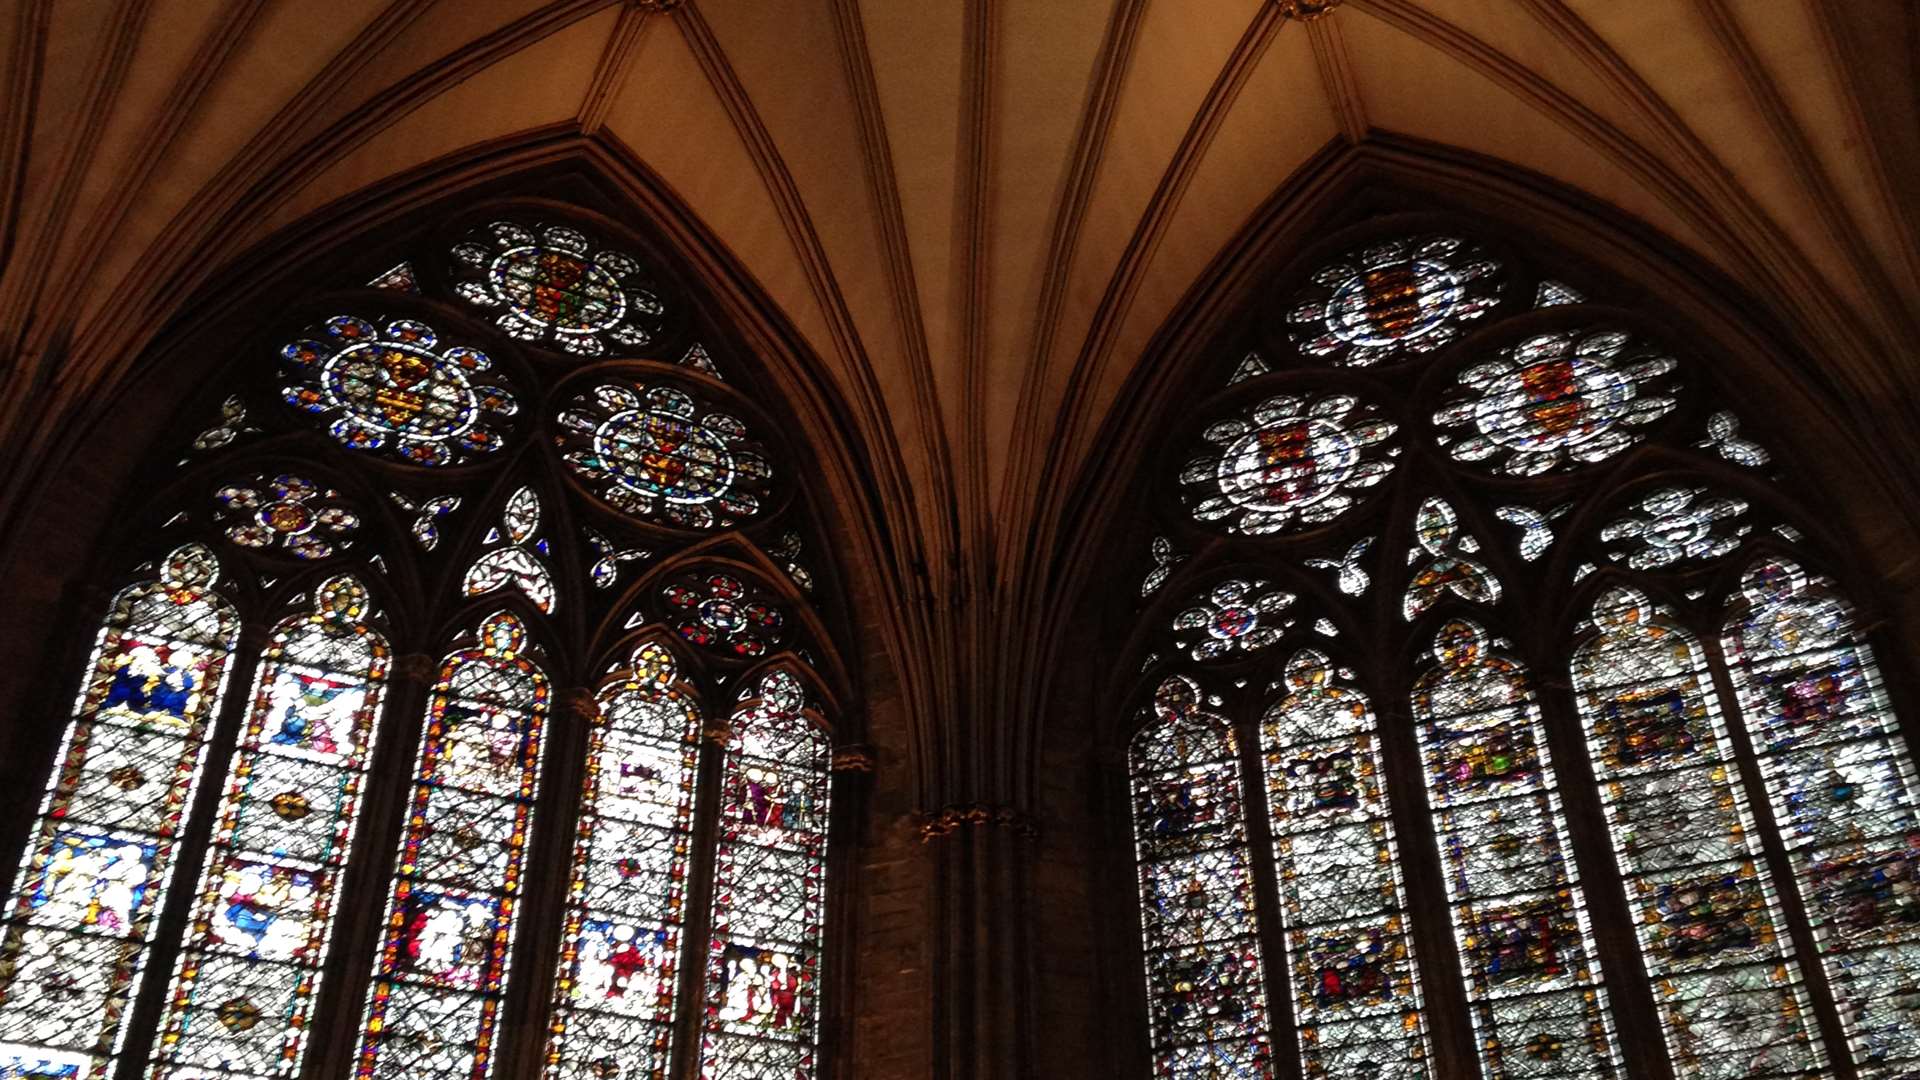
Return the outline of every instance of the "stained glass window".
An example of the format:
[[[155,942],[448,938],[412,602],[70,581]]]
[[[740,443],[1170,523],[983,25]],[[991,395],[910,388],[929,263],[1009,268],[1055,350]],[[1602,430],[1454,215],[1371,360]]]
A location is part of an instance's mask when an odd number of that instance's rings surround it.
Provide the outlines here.
[[[1397,448],[1383,446],[1396,431],[1395,425],[1349,394],[1308,399],[1281,395],[1259,402],[1243,416],[1228,417],[1209,426],[1201,437],[1205,447],[1181,470],[1179,478],[1189,512],[1197,521],[1218,522],[1234,533],[1257,535],[1307,527],[1331,521],[1356,503],[1358,492],[1376,485],[1391,471]]]
[[[547,1061],[552,1074],[565,1077],[663,1076],[670,1064],[700,749],[701,716],[693,688],[680,679],[671,652],[651,641],[635,651],[626,669],[615,672],[598,694],[599,708],[591,734],[560,967]]]
[[[541,518],[540,500],[531,488],[523,487],[515,491],[506,504],[499,527],[491,532],[484,542],[488,547],[468,569],[462,583],[462,591],[469,596],[480,596],[500,589],[513,589],[527,597],[539,610],[551,613],[556,606],[557,594],[553,579],[544,561],[549,545],[537,536]]]
[[[105,1078],[124,1039],[130,991],[147,958],[147,945],[172,876],[175,852],[204,762],[211,723],[220,710],[241,620],[230,602],[213,591],[221,568],[211,550],[187,543],[163,559],[156,579],[133,584],[116,595],[94,645],[72,716],[9,900],[0,962],[0,1075]]]
[[[731,526],[761,514],[767,500],[774,471],[742,420],[702,404],[686,392],[668,385],[606,383],[579,397],[558,415],[564,459],[578,475],[600,483],[600,495],[614,506],[645,521],[682,529],[707,530]]]
[[[825,733],[814,724],[806,690],[791,673],[776,669],[745,690],[731,718],[722,770],[710,935],[705,976],[706,1003],[700,1055],[702,1077],[718,1080],[812,1080],[816,1076],[831,747]]]
[[[683,640],[732,658],[749,659],[767,655],[786,638],[787,616],[782,606],[762,589],[737,574],[716,570],[679,574],[663,586],[659,595],[666,620]]]
[[[261,1080],[297,1073],[304,1057],[315,993],[331,941],[341,882],[376,734],[389,659],[387,640],[365,624],[369,600],[361,583],[343,574],[318,588],[311,613],[289,619],[275,628],[260,668],[250,713],[229,773],[213,843],[201,875],[188,935],[167,996],[167,1009],[154,1054],[154,1080],[219,1075]]]
[[[1456,390],[1432,416],[1442,444],[1456,461],[1474,463],[1509,476],[1534,476],[1566,465],[1598,462],[1614,456],[1642,438],[1641,430],[1674,409],[1676,360],[1622,330],[1603,328],[1573,332],[1557,332],[1530,336],[1459,372]]]
[[[517,398],[491,374],[493,363],[488,355],[468,345],[443,346],[435,329],[414,319],[394,318],[381,325],[354,315],[331,317],[310,334],[285,346],[282,352],[292,381],[282,391],[288,403],[325,421],[330,435],[350,449],[381,452],[414,464],[447,465],[496,450],[504,443],[504,423],[518,411]]]
[[[527,630],[512,613],[499,612],[479,625],[477,646],[447,655],[431,697],[415,768],[410,810],[385,911],[383,938],[364,1019],[355,1076],[478,1080],[489,1075],[537,787],[550,688],[546,674],[527,656]]]
[[[1261,751],[1288,956],[1301,1057],[1310,1076],[1397,1078],[1423,1077],[1427,1057],[1419,979],[1413,963],[1407,910],[1371,704],[1321,652],[1301,649],[1285,666],[1284,693],[1267,708],[1261,726]]]
[[[1151,1071],[1174,1078],[1261,1075],[1265,1058],[1168,1049],[1212,1045],[1216,1035],[1169,1026],[1197,967],[1164,981],[1169,925],[1270,944],[1269,976],[1285,980],[1293,1005],[1219,1038],[1283,1046],[1276,1071],[1306,1078],[1456,1075],[1472,1052],[1483,1080],[1658,1076],[1687,1080],[1891,1080],[1920,1074],[1920,780],[1855,612],[1810,566],[1845,564],[1798,503],[1818,487],[1788,473],[1765,433],[1724,405],[1728,373],[1687,359],[1739,350],[1681,347],[1637,284],[1607,282],[1434,213],[1362,221],[1310,249],[1220,335],[1191,420],[1178,413],[1160,440],[1150,513],[1115,543],[1125,566],[1151,555],[1114,668],[1185,701],[1156,722],[1182,731],[1180,768],[1234,770],[1233,740],[1259,739],[1267,814],[1233,818],[1233,841],[1212,841],[1191,909],[1171,909],[1157,877],[1152,792],[1174,765],[1140,757],[1141,734],[1124,726],[1140,856],[1147,992],[1140,1004]],[[1360,685],[1388,703],[1377,726]],[[1483,629],[1493,619],[1516,629],[1511,642]]]
[[[1746,732],[1755,746],[1773,817],[1782,834],[1798,890],[1806,903],[1855,1062],[1873,1076],[1900,1076],[1920,1068],[1920,799],[1911,752],[1898,730],[1872,651],[1858,633],[1852,613],[1827,584],[1785,558],[1762,558],[1748,568],[1731,603],[1722,639]]]
[[[248,547],[281,551],[308,560],[324,558],[351,545],[361,523],[360,517],[339,494],[298,476],[284,474],[223,486],[214,494],[219,507],[215,517],[230,541]]]
[[[1255,652],[1279,640],[1294,621],[1284,614],[1297,597],[1262,580],[1229,579],[1216,585],[1173,619],[1176,641],[1196,661]]]
[[[797,1080],[846,1070],[824,1057],[826,860],[835,702],[855,693],[813,600],[836,578],[804,486],[745,387],[757,381],[707,303],[654,273],[675,261],[626,227],[542,203],[528,216],[504,207],[433,231],[440,254],[378,239],[383,258],[323,287],[329,306],[275,326],[207,379],[180,454],[159,453],[114,510],[131,564],[168,550],[120,593],[99,632],[38,816],[19,825],[25,849],[0,926],[0,1078],[298,1080],[300,1076],[473,1080],[534,1070],[553,1080]],[[739,385],[722,381],[715,357],[737,357]],[[252,695],[224,694],[231,668],[250,682]],[[176,862],[191,876],[169,902]],[[22,730],[60,733],[25,715]]]
[[[1458,619],[1443,626],[1433,639],[1432,662],[1414,684],[1413,706],[1426,768],[1428,795],[1471,1013],[1487,1076],[1606,1077],[1619,1075],[1615,1040],[1577,870],[1569,857],[1567,828],[1541,720],[1524,668],[1496,651],[1484,628]]]
[[[1234,734],[1224,719],[1206,708],[1198,682],[1176,675],[1161,684],[1154,696],[1154,717],[1134,736],[1129,754],[1154,1068],[1156,1077],[1272,1077],[1267,997],[1255,911],[1240,768]]]
[[[1634,916],[1644,962],[1652,974],[1671,1058],[1680,1077],[1788,1077],[1818,1074],[1827,1066],[1819,1046],[1810,1044],[1806,998],[1782,919],[1703,653],[1694,638],[1643,593],[1619,587],[1602,595],[1593,608],[1597,632],[1573,654],[1573,678],[1592,760]]]
[[[1292,338],[1301,353],[1318,361],[1353,366],[1368,366],[1433,352],[1457,339],[1466,325],[1483,317],[1499,303],[1503,266],[1478,245],[1458,236],[1425,235],[1368,242],[1317,268],[1285,314]]]
[[[477,230],[451,249],[455,294],[479,308],[498,310],[497,325],[513,338],[548,344],[585,357],[641,348],[653,343],[667,308],[635,257],[620,251],[597,247],[585,233],[568,225],[548,224],[530,228],[508,221],[497,221]]]

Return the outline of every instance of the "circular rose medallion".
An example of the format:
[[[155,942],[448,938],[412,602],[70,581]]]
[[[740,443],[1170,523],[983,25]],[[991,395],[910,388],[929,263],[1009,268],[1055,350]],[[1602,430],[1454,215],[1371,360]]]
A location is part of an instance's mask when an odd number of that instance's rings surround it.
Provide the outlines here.
[[[1503,267],[1477,245],[1457,236],[1415,235],[1368,242],[1347,251],[1318,268],[1284,311],[1287,334],[1304,356],[1343,366],[1367,366],[1432,352],[1459,338],[1464,323],[1482,316],[1498,304]]]
[[[628,305],[617,280],[608,271],[568,252],[525,246],[508,250],[495,258],[489,271],[498,294],[522,317],[563,331],[589,332],[607,329],[624,318]]]
[[[1352,396],[1335,394],[1312,400],[1290,396],[1270,397],[1243,414],[1212,423],[1201,436],[1208,448],[1186,465],[1179,477],[1190,513],[1201,522],[1221,522],[1228,531],[1249,535],[1266,534],[1330,521],[1355,503],[1354,491],[1375,485],[1389,473],[1397,448],[1381,447],[1397,429]]]
[[[517,409],[512,395],[501,386],[482,384],[476,377],[491,369],[491,360],[479,350],[461,346],[441,348],[435,331],[420,321],[394,318],[382,327],[354,316],[337,316],[324,323],[324,334],[287,345],[281,354],[303,378],[303,384],[284,388],[286,401],[310,413],[330,417],[329,433],[351,449],[386,450],[412,463],[436,465],[459,461],[463,451],[488,452],[498,447],[502,435],[495,425]]]
[[[1405,260],[1371,268],[1351,275],[1337,287],[1327,305],[1325,320],[1328,329],[1344,342],[1367,347],[1390,346],[1431,332],[1457,311],[1465,295],[1458,276],[1441,263],[1423,260]]]
[[[624,512],[665,525],[701,529],[725,527],[760,513],[772,479],[772,470],[740,419],[708,408],[684,391],[667,385],[604,383],[578,398],[558,415],[564,459],[579,475],[604,482],[599,494]]]
[[[1468,367],[1460,373],[1450,401],[1433,415],[1440,443],[1457,462],[1485,462],[1509,476],[1539,475],[1567,462],[1592,463],[1609,458],[1642,439],[1641,429],[1675,408],[1674,359],[1637,342],[1625,330],[1602,330],[1538,334],[1500,350],[1495,358]]]

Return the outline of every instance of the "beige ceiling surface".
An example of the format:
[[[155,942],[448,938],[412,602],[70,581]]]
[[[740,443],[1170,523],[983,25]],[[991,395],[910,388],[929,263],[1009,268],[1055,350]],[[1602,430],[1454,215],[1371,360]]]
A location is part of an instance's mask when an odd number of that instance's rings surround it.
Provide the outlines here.
[[[1301,24],[1268,0],[690,0],[667,12],[602,0],[17,0],[0,22],[8,64],[0,191],[8,231],[0,293],[6,445],[27,446],[50,406],[113,380],[143,344],[130,336],[207,272],[272,232],[384,178],[501,136],[541,129],[579,130],[625,144],[722,239],[820,354],[887,464],[916,491],[916,532],[930,562],[998,546],[1003,569],[1033,525],[1036,476],[1071,475],[1139,351],[1205,266],[1296,168],[1334,140],[1394,132],[1503,158],[1613,203],[1694,249],[1758,294],[1779,297],[1783,316],[1817,342],[1900,343],[1920,290],[1912,196],[1915,184],[1914,13],[1900,0],[1351,0],[1325,19]],[[1896,358],[1840,376],[1867,388],[1904,384],[1908,367]]]

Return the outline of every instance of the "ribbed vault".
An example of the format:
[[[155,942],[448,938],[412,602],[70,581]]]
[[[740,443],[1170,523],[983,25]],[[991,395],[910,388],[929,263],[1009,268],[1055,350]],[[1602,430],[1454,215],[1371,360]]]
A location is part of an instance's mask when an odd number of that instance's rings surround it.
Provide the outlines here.
[[[1691,311],[1731,348],[1771,349],[1756,395],[1776,389],[1833,419],[1850,415],[1857,460],[1884,464],[1834,481],[1863,496],[1915,506],[1902,465],[1920,459],[1910,422],[1920,371],[1908,361],[1920,302],[1919,17],[1902,4],[1692,0],[1349,0],[1329,17],[1300,23],[1271,0],[1087,0],[1071,3],[742,0],[333,0],[23,0],[0,26],[6,90],[0,115],[0,483],[0,566],[30,567],[51,584],[18,600],[23,619],[57,611],[69,571],[18,528],[89,461],[84,442],[152,369],[154,345],[245,294],[250,277],[467,186],[520,195],[512,180],[567,161],[625,191],[705,276],[767,301],[747,337],[791,358],[771,374],[816,436],[856,593],[906,730],[899,809],[1031,812],[1052,620],[1108,549],[1090,533],[1114,510],[1140,450],[1127,426],[1160,416],[1182,363],[1142,371],[1141,357],[1174,357],[1253,286],[1246,280],[1364,183],[1449,190],[1456,205],[1491,213],[1557,206],[1618,224],[1564,239],[1590,257],[1647,267],[1649,290],[1681,280],[1649,252],[1680,253]],[[1891,554],[1914,522],[1884,513],[1854,521],[1897,586],[1920,572]],[[958,1005],[947,1039],[986,1023]],[[1738,298],[1752,298],[1744,330],[1725,319]]]

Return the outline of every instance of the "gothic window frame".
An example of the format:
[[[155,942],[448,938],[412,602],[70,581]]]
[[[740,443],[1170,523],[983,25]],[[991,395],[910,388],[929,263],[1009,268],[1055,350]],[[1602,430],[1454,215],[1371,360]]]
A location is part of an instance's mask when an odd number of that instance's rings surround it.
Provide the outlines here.
[[[747,661],[728,663],[671,640],[711,716],[701,738],[702,786],[694,874],[711,881],[718,764],[739,686],[772,670],[789,671],[806,687],[808,723],[825,739],[821,781],[840,793],[823,828],[826,925],[814,947],[826,974],[812,985],[815,1076],[841,1075],[850,970],[852,817],[864,770],[833,763],[838,750],[862,746],[857,674],[841,658],[850,608],[817,501],[820,485],[815,449],[767,370],[716,311],[712,291],[650,224],[636,229],[599,210],[597,192],[577,191],[578,200],[447,197],[389,230],[280,272],[251,328],[189,326],[167,349],[214,358],[206,373],[232,375],[195,388],[129,486],[130,528],[91,554],[92,581],[137,582],[166,551],[196,538],[218,554],[223,573],[217,592],[245,614],[245,629],[230,657],[226,698],[207,728],[211,742],[191,818],[172,855],[176,870],[133,996],[114,1076],[145,1076],[156,1024],[219,794],[261,652],[263,629],[290,615],[289,601],[323,578],[351,568],[370,593],[374,627],[391,641],[392,674],[342,888],[384,890],[392,875],[405,778],[423,721],[421,666],[450,651],[488,612],[513,611],[546,664],[554,692],[525,874],[552,867],[567,877],[576,802],[567,795],[581,770],[587,720],[576,689],[596,685],[608,661],[639,634],[627,617],[667,576],[722,566],[788,609],[786,641]],[[522,398],[502,453],[429,469],[345,449],[279,409],[274,399],[284,375],[272,362],[281,345],[322,318],[355,311],[416,318],[484,350]],[[605,504],[547,450],[562,394],[618,374],[674,383],[742,418],[774,462],[782,490],[748,522],[699,532],[649,524]],[[657,360],[581,356],[498,332],[449,295],[443,301],[390,287],[400,281],[431,291],[444,280],[434,265],[458,237],[504,215],[561,223],[630,252],[649,267],[671,307],[648,349]],[[359,516],[352,544],[309,564],[281,550],[244,550],[226,541],[208,502],[219,483],[254,474],[298,473],[340,493]],[[314,1009],[304,1075],[350,1070],[379,915],[339,913]],[[562,597],[550,613],[511,588],[462,596],[461,575],[487,542],[488,524],[522,485],[531,485],[546,509],[541,556]],[[530,881],[501,1008],[537,1033],[502,1044],[493,1075],[518,1075],[542,1059],[559,928],[535,924],[561,907]],[[33,698],[59,701],[80,664],[67,638],[91,637],[102,603],[89,595],[51,652],[69,658],[56,689],[39,687]],[[690,1069],[698,1048],[701,993],[697,980],[681,1006],[675,1071]],[[463,501],[450,513],[424,517],[418,507],[450,491]],[[689,973],[702,970],[704,937],[688,938]],[[425,552],[416,528],[424,520],[438,529],[437,544]],[[235,384],[247,385],[243,413],[224,404]],[[600,549],[582,529],[611,542]],[[602,589],[596,563],[611,572]]]
[[[1139,479],[1122,500],[1119,558],[1139,587],[1101,605],[1119,633],[1106,635],[1123,685],[1096,693],[1112,850],[1133,852],[1127,746],[1154,717],[1148,704],[1160,680],[1184,673],[1219,695],[1238,736],[1272,1024],[1274,1077],[1299,1077],[1273,863],[1255,750],[1265,687],[1298,649],[1311,645],[1352,668],[1377,717],[1406,888],[1419,897],[1439,897],[1439,870],[1408,701],[1423,644],[1449,619],[1470,617],[1506,639],[1530,675],[1571,817],[1572,851],[1601,922],[1626,927],[1625,873],[1614,861],[1567,673],[1595,597],[1617,584],[1683,600],[1681,621],[1710,661],[1712,686],[1729,729],[1741,724],[1719,643],[1726,608],[1748,564],[1767,555],[1790,557],[1811,575],[1834,581],[1853,614],[1854,636],[1872,651],[1900,733],[1911,749],[1919,732],[1906,654],[1893,647],[1842,541],[1820,516],[1830,496],[1791,470],[1805,430],[1782,429],[1724,388],[1742,362],[1642,290],[1576,252],[1470,210],[1413,211],[1391,190],[1344,211],[1274,274],[1248,275],[1237,305],[1184,360],[1189,390],[1158,381],[1188,419],[1143,444]],[[1593,466],[1526,479],[1490,477],[1443,455],[1430,414],[1469,353],[1582,319],[1623,325],[1679,358],[1685,397],[1654,435]],[[1402,427],[1394,436],[1405,449],[1386,480],[1329,523],[1249,537],[1197,520],[1181,483],[1203,429],[1280,394],[1312,398],[1352,388],[1376,391],[1363,399]],[[1466,235],[1505,262],[1507,300],[1492,314],[1422,360],[1353,368],[1304,357],[1286,341],[1284,313],[1311,274],[1340,252],[1390,236],[1438,232]],[[1707,569],[1675,577],[1614,564],[1601,553],[1597,532],[1635,498],[1673,484],[1713,488],[1798,533],[1790,539],[1761,526]],[[1262,578],[1296,595],[1297,628],[1253,658],[1199,661],[1185,655],[1194,638],[1172,631],[1173,620],[1223,577]],[[1448,592],[1409,621],[1398,604],[1411,572],[1414,506],[1426,493],[1445,496],[1506,595],[1479,605]],[[1427,1076],[1480,1076],[1476,1043],[1459,993],[1461,962],[1440,902],[1415,902],[1412,935],[1432,1044]],[[1763,851],[1787,940],[1814,1001],[1810,1029],[1839,1075],[1854,1075],[1803,900],[1792,883],[1744,732],[1732,735],[1750,808],[1770,837]],[[1111,998],[1136,1031],[1127,1070],[1153,1076],[1138,894],[1130,856],[1115,861],[1105,914],[1126,958],[1125,995]],[[1616,1017],[1660,1031],[1642,958],[1628,929],[1593,937]],[[1520,524],[1492,511],[1519,502],[1544,512],[1577,497],[1571,513],[1552,518],[1545,558],[1519,555]],[[1710,414],[1729,407],[1738,417],[1737,440],[1755,439],[1778,454],[1763,470],[1736,463],[1731,447],[1702,438]],[[1621,1040],[1622,1076],[1669,1076],[1661,1039]],[[1356,569],[1371,579],[1363,597],[1342,596]],[[1317,617],[1330,621],[1334,638],[1310,630]],[[1382,378],[1415,385],[1407,393],[1386,390]],[[1355,561],[1350,546],[1367,536],[1373,544]],[[1570,580],[1585,561],[1599,568]]]

